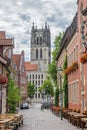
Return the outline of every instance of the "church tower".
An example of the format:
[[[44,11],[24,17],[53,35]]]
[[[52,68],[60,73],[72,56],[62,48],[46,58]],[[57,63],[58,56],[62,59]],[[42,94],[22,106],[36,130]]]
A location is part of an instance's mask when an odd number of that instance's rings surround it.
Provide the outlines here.
[[[36,67],[38,68],[33,70],[29,72],[28,77],[29,81],[35,86],[36,91],[34,95],[33,101],[36,102],[40,102],[42,101],[42,97],[43,97],[39,91],[39,88],[43,83],[47,76],[47,73],[48,67],[51,61],[51,47],[50,34],[50,30],[48,25],[47,24],[46,22],[44,28],[43,27],[40,29],[36,29],[38,28],[34,26],[34,22],[32,28],[31,33],[31,44],[30,48],[31,54],[31,59],[30,61],[31,65],[35,65],[38,66]],[[31,68],[33,69],[33,66]]]
[[[50,30],[48,25],[46,24],[48,23],[45,23],[45,27],[43,28],[42,26],[42,29],[36,29],[38,28],[34,26],[34,22],[32,27],[31,34],[31,48],[30,46],[31,54],[31,63],[39,64],[38,65],[38,71],[41,72],[46,72],[48,68],[49,63],[50,65],[51,57],[51,47],[50,34]]]

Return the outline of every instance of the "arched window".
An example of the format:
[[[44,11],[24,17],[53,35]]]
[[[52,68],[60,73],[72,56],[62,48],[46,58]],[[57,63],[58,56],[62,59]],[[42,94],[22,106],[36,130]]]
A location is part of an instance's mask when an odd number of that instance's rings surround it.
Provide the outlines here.
[[[40,49],[40,58],[42,58],[42,49]]]
[[[36,49],[36,59],[38,59],[38,49]]]
[[[39,38],[37,36],[37,45],[39,45]]]
[[[42,45],[42,37],[40,37],[40,45]]]

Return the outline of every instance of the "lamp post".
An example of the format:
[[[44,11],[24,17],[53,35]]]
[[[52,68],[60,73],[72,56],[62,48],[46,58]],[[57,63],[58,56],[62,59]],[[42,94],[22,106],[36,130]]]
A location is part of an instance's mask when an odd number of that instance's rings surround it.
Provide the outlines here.
[[[46,90],[42,89],[42,93],[43,103],[44,101],[45,91]]]
[[[60,113],[61,121],[63,119],[62,116],[62,109],[63,105],[62,92],[62,76],[59,72],[58,75],[59,73],[60,85],[59,97],[60,105]],[[56,71],[61,72],[63,71],[62,67],[58,67],[58,70]]]

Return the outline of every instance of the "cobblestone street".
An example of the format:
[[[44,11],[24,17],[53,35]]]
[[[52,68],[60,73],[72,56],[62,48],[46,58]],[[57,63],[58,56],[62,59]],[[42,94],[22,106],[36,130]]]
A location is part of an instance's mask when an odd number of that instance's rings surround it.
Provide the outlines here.
[[[20,113],[23,113],[24,117],[24,125],[19,128],[19,130],[81,130],[79,127],[79,129],[72,125],[66,120],[64,118],[61,122],[60,117],[58,117],[54,115],[49,111],[51,110],[47,110],[41,111],[40,109],[40,105],[38,104],[34,104],[29,108],[31,109],[25,110],[20,110]]]

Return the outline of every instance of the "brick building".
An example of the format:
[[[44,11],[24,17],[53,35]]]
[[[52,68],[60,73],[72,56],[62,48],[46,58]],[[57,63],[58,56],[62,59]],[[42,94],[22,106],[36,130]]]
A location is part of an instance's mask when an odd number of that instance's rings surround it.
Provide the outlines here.
[[[26,73],[25,64],[24,51],[22,51],[21,54],[13,54],[12,59],[15,64],[16,66],[17,64],[17,69],[16,67],[17,71],[17,73],[16,80],[17,78],[16,83],[19,88],[22,99],[22,102],[25,102],[27,99],[27,91],[28,85]]]
[[[85,40],[82,36],[83,31],[82,33],[81,31],[83,23],[86,19],[86,16],[82,14],[83,10],[87,7],[87,0],[79,0],[77,1],[78,7],[76,15],[73,20],[71,24],[66,30],[65,34],[67,34],[68,35],[64,35],[63,39],[66,39],[64,43],[62,42],[65,40],[62,40],[61,47],[62,48],[64,49],[65,47],[68,63],[67,69],[68,83],[68,94],[69,100],[68,105],[69,103],[69,108],[76,109],[80,109],[82,111],[87,110],[87,87],[86,89],[87,83],[87,68],[87,64],[82,64],[80,60],[81,58],[86,52],[87,51],[86,46],[83,40],[83,39]],[[60,54],[62,54],[64,52],[61,50],[58,55],[57,58],[57,67],[61,65],[60,61],[59,63]],[[85,35],[87,30],[86,27],[86,25],[84,28]]]

